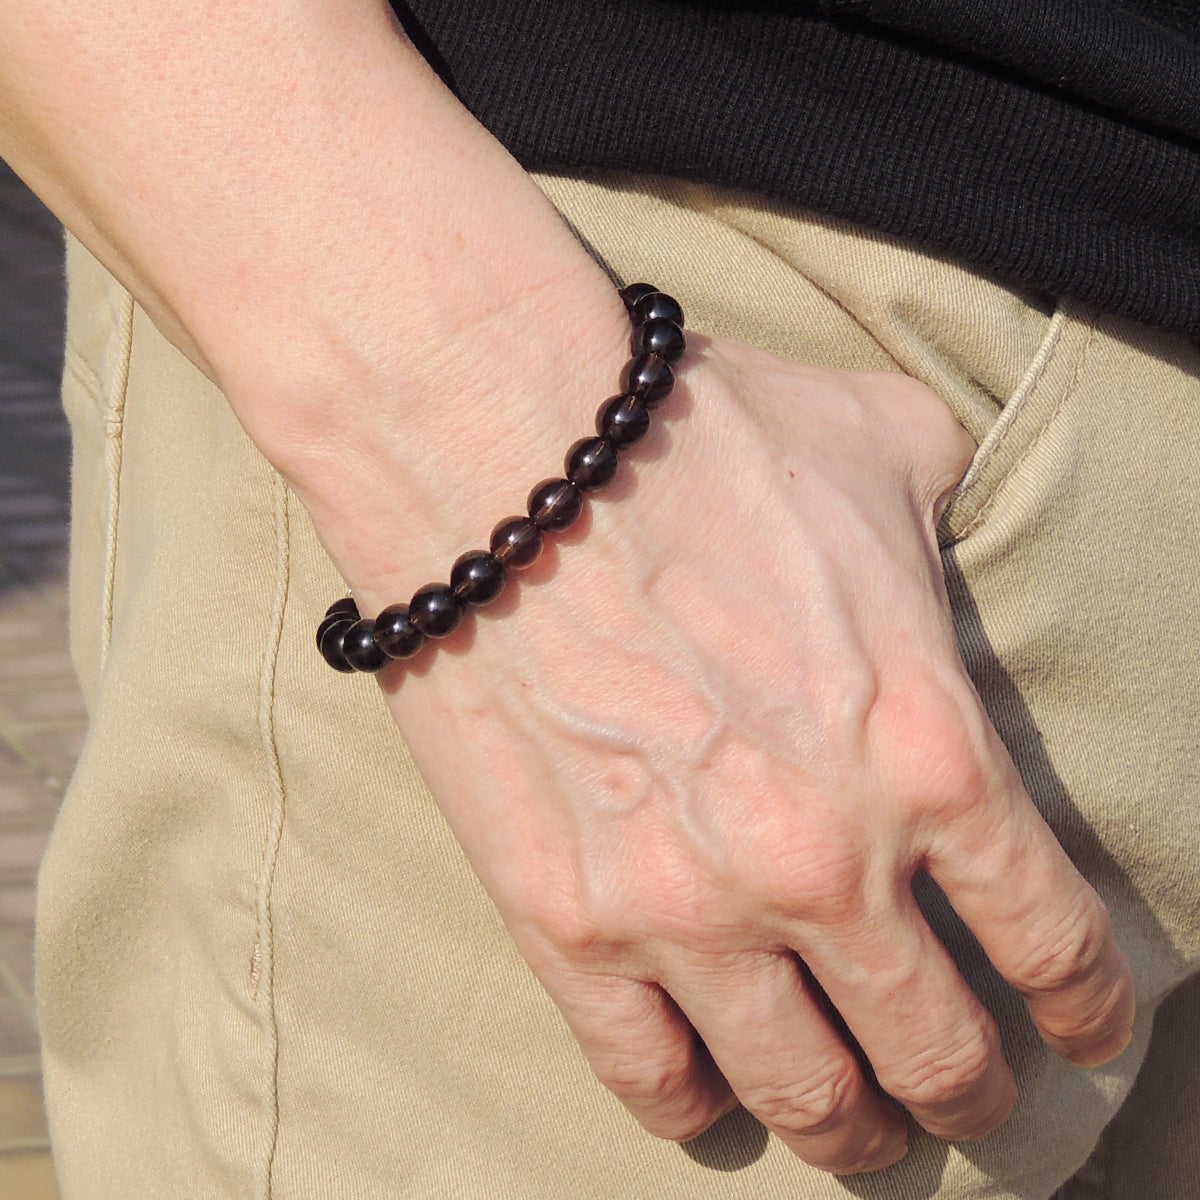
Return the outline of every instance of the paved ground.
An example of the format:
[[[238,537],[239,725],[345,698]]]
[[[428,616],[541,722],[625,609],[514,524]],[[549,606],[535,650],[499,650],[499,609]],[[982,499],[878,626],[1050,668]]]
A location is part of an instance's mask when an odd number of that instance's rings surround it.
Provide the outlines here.
[[[0,163],[0,1196],[7,1200],[49,1200],[56,1195],[48,1154],[32,993],[34,883],[38,863],[65,784],[73,768],[83,734],[85,717],[67,655],[65,574],[69,445],[57,397],[62,323],[61,237],[55,222]]]

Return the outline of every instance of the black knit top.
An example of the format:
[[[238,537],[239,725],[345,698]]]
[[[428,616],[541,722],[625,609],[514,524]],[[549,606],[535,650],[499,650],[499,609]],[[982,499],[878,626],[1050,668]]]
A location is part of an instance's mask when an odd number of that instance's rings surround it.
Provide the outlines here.
[[[394,4],[413,39],[473,113],[529,168],[624,168],[740,187],[848,219],[955,254],[1043,292],[1069,295],[1200,339],[1200,5],[1191,0],[826,0],[732,3],[717,0],[414,0],[408,5]]]

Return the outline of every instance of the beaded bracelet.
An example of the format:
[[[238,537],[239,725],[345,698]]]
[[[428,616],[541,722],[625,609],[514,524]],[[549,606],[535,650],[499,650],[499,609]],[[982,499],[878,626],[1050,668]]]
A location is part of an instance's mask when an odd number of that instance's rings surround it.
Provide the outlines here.
[[[569,448],[565,461],[565,478],[544,479],[528,495],[527,516],[507,517],[492,532],[488,550],[467,551],[454,562],[448,583],[431,583],[417,590],[407,605],[398,603],[384,608],[373,621],[361,618],[354,598],[347,597],[331,605],[317,630],[317,646],[328,665],[341,672],[377,672],[391,660],[411,658],[428,640],[446,637],[459,627],[469,607],[491,603],[503,589],[508,571],[529,567],[541,553],[544,533],[565,530],[580,516],[584,494],[610,482],[617,468],[619,450],[640,440],[648,432],[651,411],[664,402],[675,384],[672,366],[684,353],[683,312],[676,301],[646,283],[635,283],[619,292],[632,319],[631,358],[620,376],[621,392],[602,403],[596,418],[597,436],[580,439]]]

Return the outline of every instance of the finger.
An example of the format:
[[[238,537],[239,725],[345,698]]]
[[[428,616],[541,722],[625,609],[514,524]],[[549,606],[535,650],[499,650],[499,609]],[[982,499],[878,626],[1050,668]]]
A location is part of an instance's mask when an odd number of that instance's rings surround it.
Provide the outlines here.
[[[692,959],[675,964],[666,986],[697,1030],[742,1104],[808,1163],[823,1170],[844,1174],[880,1169],[898,1160],[906,1151],[907,1128],[902,1113],[868,1086],[850,1049],[829,1024],[805,984],[791,954],[753,954],[707,962]]]
[[[1136,993],[1130,968],[1115,939],[1108,913],[1099,897],[1078,872],[1017,781],[1006,795],[974,806],[942,830],[928,857],[927,869],[979,941],[997,970],[1023,994],[1034,1022],[1050,1048],[1079,1065],[1094,1065],[1111,1060],[1125,1048],[1131,1035]]]
[[[879,1085],[907,1109],[929,1133],[950,1140],[973,1139],[988,1132],[1005,1120],[1016,1101],[1016,1085],[1005,1061],[994,1021],[965,983],[948,954],[928,926],[903,882],[885,911],[853,922],[854,936],[840,935],[815,944],[810,940],[804,953],[807,962],[874,1069]]]
[[[559,1006],[598,1079],[616,1095],[648,1132],[664,1139],[683,1141],[696,1137],[737,1104],[735,1097],[690,1025],[667,995],[655,985],[621,977],[571,973],[559,981],[542,979]]]

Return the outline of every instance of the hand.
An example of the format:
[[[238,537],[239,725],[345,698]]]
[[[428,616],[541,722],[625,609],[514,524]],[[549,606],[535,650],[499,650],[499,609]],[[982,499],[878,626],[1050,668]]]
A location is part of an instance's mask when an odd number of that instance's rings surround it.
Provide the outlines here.
[[[390,703],[434,794],[529,963],[564,1014],[597,1074],[653,1134],[682,1140],[698,1134],[738,1099],[809,1163],[838,1173],[881,1168],[904,1153],[906,1125],[897,1106],[871,1088],[825,1011],[814,978],[867,1054],[883,1089],[935,1136],[975,1138],[1004,1120],[1016,1097],[994,1025],[922,918],[909,887],[918,870],[936,879],[1002,974],[1021,991],[1047,1043],[1080,1064],[1107,1060],[1125,1046],[1132,1017],[1133,983],[1098,897],[1079,876],[1032,805],[965,675],[954,641],[933,529],[939,509],[974,448],[940,400],[906,377],[805,369],[736,343],[703,345],[646,444],[590,506],[590,528],[565,541],[494,609],[479,610],[468,654],[449,644],[390,682]],[[397,597],[364,596],[366,609]]]
[[[1100,1061],[1120,1049],[1131,1017],[1132,985],[1101,908],[1029,803],[959,664],[941,584],[932,517],[972,448],[937,399],[903,378],[808,371],[738,346],[713,344],[693,370],[624,483],[590,505],[591,530],[547,558],[540,573],[474,622],[472,651],[417,664],[389,700],[435,794],[530,963],[566,1015],[597,1072],[653,1133],[683,1138],[703,1130],[736,1096],[809,1161],[836,1171],[877,1167],[899,1155],[904,1137],[900,1111],[869,1089],[799,966],[805,964],[866,1052],[884,1088],[935,1134],[972,1137],[1001,1120],[1013,1097],[993,1027],[918,914],[908,886],[914,871],[930,871],[1002,973],[1024,992],[1043,1035],[1077,1061]],[[338,0],[253,6],[223,0],[198,14],[180,5],[1,4],[0,148],[184,352],[222,386],[258,447],[289,477],[367,611],[401,597],[516,506],[537,476],[519,464],[555,464],[582,421],[530,390],[600,399],[626,332],[609,287],[517,165],[479,128],[401,38],[387,4]]]

